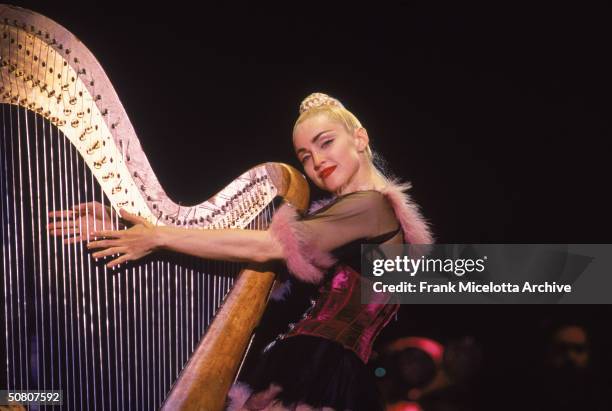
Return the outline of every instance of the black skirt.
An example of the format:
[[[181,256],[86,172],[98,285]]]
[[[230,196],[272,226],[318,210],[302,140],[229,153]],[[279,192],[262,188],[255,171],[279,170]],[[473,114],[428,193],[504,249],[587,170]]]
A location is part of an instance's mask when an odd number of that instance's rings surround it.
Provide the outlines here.
[[[314,408],[330,407],[337,411],[376,411],[385,409],[384,403],[378,391],[374,377],[367,367],[354,352],[333,341],[319,337],[299,335],[277,341],[263,353],[257,365],[247,377],[240,382],[248,385],[248,389],[253,393],[265,391],[273,384],[280,386],[282,390],[275,398],[285,407],[291,409],[298,405],[308,405]]]

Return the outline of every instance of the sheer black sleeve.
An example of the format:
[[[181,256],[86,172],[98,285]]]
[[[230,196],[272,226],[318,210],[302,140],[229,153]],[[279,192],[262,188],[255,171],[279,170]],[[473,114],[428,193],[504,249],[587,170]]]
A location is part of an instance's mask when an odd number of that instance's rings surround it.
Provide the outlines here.
[[[315,283],[321,280],[326,269],[336,262],[331,251],[357,240],[367,240],[398,229],[399,225],[392,206],[382,193],[373,190],[354,192],[339,198],[312,215],[306,216],[301,216],[288,204],[284,205],[278,210],[273,219],[270,228],[271,233],[280,241],[283,248],[284,257],[291,272],[303,281]]]

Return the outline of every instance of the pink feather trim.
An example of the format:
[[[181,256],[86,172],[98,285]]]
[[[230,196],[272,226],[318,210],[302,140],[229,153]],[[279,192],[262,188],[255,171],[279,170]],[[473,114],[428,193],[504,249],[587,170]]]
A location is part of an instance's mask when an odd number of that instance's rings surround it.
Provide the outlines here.
[[[336,260],[331,254],[320,250],[313,246],[312,242],[300,228],[296,227],[298,215],[294,207],[285,202],[281,207],[274,215],[271,223],[269,227],[270,233],[282,244],[287,267],[296,277],[305,282],[315,284],[321,281],[326,270],[334,264]]]
[[[229,403],[225,411],[236,411],[242,409],[245,404],[251,395],[252,391],[248,385],[244,383],[235,383],[231,388],[228,394]]]
[[[403,230],[405,243],[412,244],[432,244],[434,240],[427,222],[422,216],[417,205],[411,200],[410,196],[405,192],[411,188],[411,183],[400,183],[395,180],[388,185],[380,190],[390,202]]]
[[[282,245],[287,267],[293,275],[304,282],[316,284],[321,281],[326,271],[338,261],[330,253],[319,250],[305,232],[299,226],[298,215],[294,207],[286,202],[274,215],[269,229],[272,234]],[[380,191],[390,202],[399,221],[404,235],[404,242],[411,244],[430,244],[434,241],[427,223],[420,213],[418,207],[405,192],[412,187],[409,183],[400,183],[392,181]],[[286,295],[282,292],[275,292],[272,299],[283,299]],[[317,209],[327,202],[319,202]]]

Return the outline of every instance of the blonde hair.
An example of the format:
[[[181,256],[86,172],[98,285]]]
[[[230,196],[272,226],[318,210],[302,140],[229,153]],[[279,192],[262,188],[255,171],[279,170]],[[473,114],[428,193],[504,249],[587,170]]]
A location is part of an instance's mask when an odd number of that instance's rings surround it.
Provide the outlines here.
[[[295,133],[297,126],[306,120],[321,114],[326,115],[328,119],[342,124],[346,131],[352,134],[355,130],[363,127],[361,123],[354,114],[345,108],[338,100],[323,93],[312,93],[304,99],[300,105],[300,114],[293,127],[293,135]],[[366,149],[367,157],[372,161],[373,155],[369,143]]]

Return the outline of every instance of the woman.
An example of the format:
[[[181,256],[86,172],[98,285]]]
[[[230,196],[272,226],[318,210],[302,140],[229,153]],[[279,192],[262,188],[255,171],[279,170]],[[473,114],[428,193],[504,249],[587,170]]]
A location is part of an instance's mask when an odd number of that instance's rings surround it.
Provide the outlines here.
[[[90,242],[88,248],[103,249],[94,253],[94,258],[121,254],[107,265],[111,267],[126,261],[138,259],[161,248],[209,259],[260,262],[283,259],[292,275],[302,281],[320,285],[318,295],[302,320],[265,350],[258,366],[245,381],[234,386],[229,396],[231,410],[311,409],[356,410],[376,410],[384,407],[366,367],[374,339],[395,313],[399,306],[390,304],[361,304],[359,291],[360,243],[398,244],[402,243],[427,244],[433,242],[429,230],[417,209],[404,192],[410,185],[401,186],[389,181],[373,164],[368,134],[354,115],[344,108],[339,101],[324,94],[316,93],[307,97],[300,106],[300,113],[293,130],[294,148],[307,176],[320,188],[334,194],[334,198],[326,205],[306,216],[300,216],[291,205],[285,204],[276,213],[268,230],[204,230],[154,226],[138,216],[122,211],[121,216],[134,225],[127,230],[94,232],[94,236],[107,239]]]

